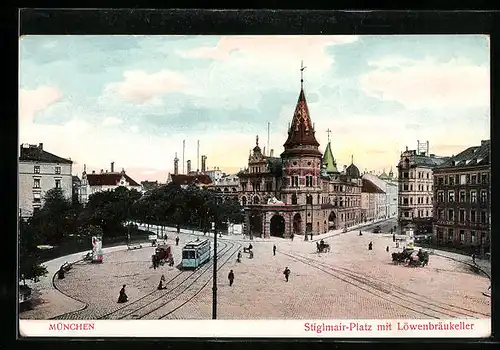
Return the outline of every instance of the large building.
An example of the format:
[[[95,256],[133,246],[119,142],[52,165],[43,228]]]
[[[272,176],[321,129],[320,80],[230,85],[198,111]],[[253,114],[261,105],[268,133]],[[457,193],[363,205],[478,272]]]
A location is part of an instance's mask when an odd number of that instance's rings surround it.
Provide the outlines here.
[[[481,141],[481,145],[468,148],[434,169],[434,192],[436,200],[434,204],[434,237],[437,244],[451,246],[461,249],[466,249],[481,254],[489,250],[490,246],[491,224],[491,198],[490,175],[491,165],[490,161],[491,147],[490,141]]]
[[[362,175],[361,209],[361,215],[363,223],[364,222],[385,219],[387,218],[387,207],[386,202],[387,198],[385,190],[385,182],[379,179],[376,175],[366,173]]]
[[[349,227],[361,221],[361,180],[359,170],[353,163],[342,172],[338,172],[329,141],[323,156],[319,149],[319,144],[316,139],[303,88],[302,86],[284,147],[284,151],[280,157],[274,157],[271,151],[269,156],[264,155],[258,143],[258,138],[249,158],[248,167],[238,174],[241,186],[239,197],[240,202],[245,208],[245,233],[265,237],[274,236],[288,237],[293,234],[322,234],[332,229]]]
[[[405,151],[401,153],[400,160],[398,164],[398,183],[399,187],[398,192],[398,222],[401,230],[410,223],[414,224],[416,233],[432,233],[433,203],[433,169],[447,161],[450,157],[440,157],[428,153],[428,142],[425,149],[420,149],[420,142],[417,150],[408,150],[407,146]]]
[[[112,161],[110,171],[101,169],[100,174],[93,171],[91,173],[87,173],[85,168],[82,174],[81,184],[79,193],[80,197],[80,202],[84,204],[88,203],[90,195],[102,191],[113,190],[119,187],[124,187],[130,190],[134,189],[140,192],[142,191],[142,186],[128,175],[123,168],[121,172],[114,172],[114,163]]]
[[[29,217],[43,205],[43,199],[46,192],[53,188],[60,188],[68,199],[72,199],[73,188],[72,167],[72,161],[55,155],[44,150],[42,142],[38,145],[30,145],[24,144],[20,146],[19,165],[19,213],[20,217]]]
[[[383,173],[378,177],[386,184],[383,188],[385,192],[386,196],[386,218],[393,218],[398,216],[398,182],[396,177],[395,179],[392,168],[389,173],[390,174],[386,174],[384,170]]]
[[[218,194],[225,200],[238,200],[238,194],[241,190],[239,177],[235,174],[231,175],[232,174],[224,174],[220,177],[215,179],[212,183],[208,188],[215,191]]]

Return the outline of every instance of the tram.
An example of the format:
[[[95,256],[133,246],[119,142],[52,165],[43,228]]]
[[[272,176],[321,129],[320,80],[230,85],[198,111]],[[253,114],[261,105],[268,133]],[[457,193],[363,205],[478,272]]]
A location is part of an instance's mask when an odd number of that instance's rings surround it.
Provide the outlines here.
[[[188,242],[183,248],[182,253],[182,268],[196,268],[198,267],[210,259],[211,254],[210,247],[210,241],[207,239],[203,240]]]

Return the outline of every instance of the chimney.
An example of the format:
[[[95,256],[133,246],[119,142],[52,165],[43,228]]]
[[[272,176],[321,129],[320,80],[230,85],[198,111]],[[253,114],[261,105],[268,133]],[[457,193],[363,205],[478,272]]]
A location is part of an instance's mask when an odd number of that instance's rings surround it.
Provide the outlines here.
[[[95,170],[92,170],[92,174],[95,174]]]
[[[104,172],[102,168],[101,170],[101,174],[105,173]]]
[[[177,157],[177,153],[175,154],[174,165],[174,175],[178,175],[178,165],[179,159]]]
[[[274,151],[272,148],[270,151],[270,157],[273,157],[274,153]]]
[[[114,162],[111,162],[110,172],[114,172]]]
[[[188,175],[191,171],[191,160],[187,160],[187,173]]]
[[[39,143],[39,149],[42,150],[43,150],[43,143]]]
[[[206,163],[207,157],[206,155],[202,155],[201,160],[201,172],[204,173],[206,172]]]

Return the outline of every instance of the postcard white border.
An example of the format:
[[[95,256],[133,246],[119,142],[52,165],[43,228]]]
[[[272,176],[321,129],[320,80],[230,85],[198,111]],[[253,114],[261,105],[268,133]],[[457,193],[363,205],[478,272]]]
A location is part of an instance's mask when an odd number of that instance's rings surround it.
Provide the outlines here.
[[[133,320],[105,321],[87,320],[20,320],[19,328],[21,337],[122,337],[201,338],[223,337],[231,338],[371,338],[483,338],[491,336],[491,318],[486,319],[458,319],[440,320],[430,319],[410,320],[406,319],[400,320],[147,320],[141,321]]]

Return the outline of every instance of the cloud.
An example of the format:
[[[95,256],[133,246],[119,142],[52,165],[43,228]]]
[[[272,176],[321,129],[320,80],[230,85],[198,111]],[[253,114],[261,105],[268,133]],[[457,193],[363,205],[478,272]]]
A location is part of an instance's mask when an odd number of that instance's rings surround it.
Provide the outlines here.
[[[19,114],[20,124],[33,122],[35,113],[43,111],[51,105],[61,99],[63,95],[57,88],[50,86],[41,86],[33,90],[21,89],[19,99]]]
[[[173,71],[167,70],[161,70],[155,73],[149,74],[141,70],[135,70],[131,71],[127,71],[123,73],[124,81],[112,83],[106,86],[105,91],[118,94],[125,99],[136,104],[142,104],[160,95],[173,92],[182,92],[189,89],[189,84],[183,75]]]
[[[375,69],[361,77],[360,81],[365,92],[369,95],[383,100],[398,101],[410,109],[431,108],[441,108],[449,106],[475,107],[480,106],[489,106],[490,100],[490,87],[489,68],[485,65],[472,65],[459,60],[453,60],[446,63],[438,63],[431,59],[418,61],[396,57],[387,57],[376,62],[370,62]]]
[[[107,126],[111,126],[121,124],[124,122],[121,119],[113,117],[107,117],[109,118],[105,118],[102,122],[103,125]]]
[[[134,133],[138,133],[139,131],[139,130],[138,126],[130,126],[129,130],[133,132]]]

